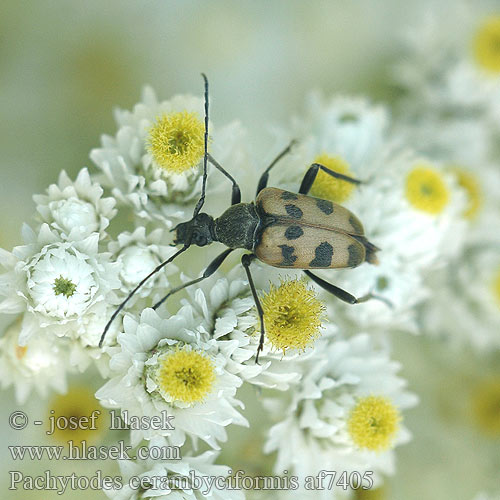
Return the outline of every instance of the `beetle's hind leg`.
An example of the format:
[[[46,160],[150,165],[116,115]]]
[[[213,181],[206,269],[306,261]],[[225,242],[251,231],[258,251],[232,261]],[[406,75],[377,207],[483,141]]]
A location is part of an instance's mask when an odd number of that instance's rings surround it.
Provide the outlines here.
[[[325,290],[341,300],[352,305],[362,303],[372,299],[380,300],[386,304],[390,307],[393,305],[386,299],[380,296],[370,293],[358,298],[338,287],[322,279],[308,270],[304,270],[304,273],[314,281],[314,282]]]
[[[281,152],[278,155],[266,169],[261,176],[259,180],[256,192],[256,197],[260,192],[261,190],[267,187],[268,180],[270,171],[285,155],[289,153],[296,141],[292,140],[288,146]]]
[[[261,305],[250,271],[250,265],[252,261],[256,258],[256,254],[244,254],[241,259],[241,262],[245,270],[258,313],[260,321],[261,329],[259,343],[256,356],[255,363],[258,364],[259,355],[263,348],[265,336],[264,317],[264,312]]]
[[[362,183],[362,181],[345,175],[334,171],[330,169],[325,166],[318,163],[313,163],[306,172],[303,178],[298,192],[301,194],[307,195],[313,184],[316,178],[319,170],[321,170],[335,178],[349,182],[353,184],[358,185]]]

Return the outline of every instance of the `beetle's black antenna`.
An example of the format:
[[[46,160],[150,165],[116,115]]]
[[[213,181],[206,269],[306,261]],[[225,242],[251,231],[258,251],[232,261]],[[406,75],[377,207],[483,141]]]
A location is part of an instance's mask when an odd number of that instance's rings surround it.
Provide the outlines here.
[[[165,295],[162,299],[152,306],[154,310],[158,309],[169,297],[178,292],[209,277],[216,272],[226,258],[234,249],[229,248],[217,256],[207,267],[203,273],[201,277],[195,279],[187,282],[175,288],[171,289],[167,295]]]
[[[204,84],[205,92],[204,90],[205,108],[205,122],[204,145],[203,172],[202,189],[201,195],[195,207],[193,214],[193,218],[199,213],[204,203],[205,199],[207,176],[208,149],[208,123],[209,101],[208,79],[204,73],[201,74],[204,80]]]
[[[173,261],[176,257],[186,250],[191,244],[190,238],[181,249],[168,259],[160,264],[135,287],[129,294],[126,298],[117,308],[112,315],[110,319],[106,325],[101,336],[99,343],[99,347],[102,347],[103,342],[106,335],[112,323],[116,317],[121,311],[132,297],[142,286],[147,281],[169,263]]]
[[[191,244],[192,232],[188,237],[188,238],[183,247],[171,257],[160,264],[135,287],[121,304],[117,307],[104,329],[99,342],[99,347],[102,347],[103,342],[108,331],[112,323],[117,316],[123,309],[128,302],[132,297],[142,286],[147,281],[169,263],[173,261],[176,257],[186,250]],[[204,80],[205,120],[204,145],[203,172],[202,191],[200,198],[197,203],[193,213],[193,218],[200,212],[205,200],[205,196],[207,177],[208,149],[208,112],[209,108],[208,91],[208,80],[205,74],[201,73]]]

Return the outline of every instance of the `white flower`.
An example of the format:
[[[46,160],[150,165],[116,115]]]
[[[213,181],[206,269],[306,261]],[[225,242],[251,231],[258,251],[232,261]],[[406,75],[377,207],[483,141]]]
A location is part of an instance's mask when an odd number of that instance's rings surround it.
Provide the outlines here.
[[[365,180],[370,180],[376,175],[380,175],[379,169],[392,152],[396,139],[389,137],[389,116],[386,107],[371,104],[368,100],[361,98],[351,98],[346,96],[327,98],[320,92],[315,92],[308,95],[303,112],[298,116],[293,117],[291,126],[284,128],[275,128],[274,133],[281,147],[292,137],[297,138],[298,144],[292,149],[292,153],[284,158],[282,162],[273,169],[268,186],[276,186],[296,192],[306,171],[319,155],[326,154],[343,161],[350,171],[345,174]]]
[[[189,304],[200,317],[199,321],[207,339],[212,338],[216,340],[220,350],[225,353],[227,360],[226,370],[257,386],[282,390],[288,390],[290,384],[296,382],[300,376],[294,366],[294,361],[299,354],[283,356],[272,349],[267,341],[264,345],[264,349],[259,358],[259,364],[255,363],[260,334],[256,329],[258,318],[248,282],[239,278],[241,270],[233,269],[226,278],[217,279],[214,277],[203,282],[198,288],[188,287],[189,301],[184,300],[183,304]]]
[[[239,403],[234,397],[241,382],[240,378],[229,373],[226,368],[228,361],[215,340],[204,340],[196,329],[198,322],[193,316],[191,308],[185,305],[176,315],[164,320],[153,309],[147,309],[142,312],[139,322],[128,316],[124,318],[125,332],[117,336],[121,349],[113,355],[110,365],[114,377],[95,394],[104,405],[129,411],[129,415],[154,416],[163,411],[174,416],[174,429],[152,430],[132,430],[131,438],[134,445],[144,438],[149,439],[158,434],[166,436],[171,444],[182,445],[189,436],[194,444],[201,439],[216,449],[219,441],[225,441],[227,437],[225,427],[232,423],[247,425],[246,421],[235,408]]]
[[[484,353],[500,349],[500,244],[495,245],[489,244],[468,247],[462,254],[445,269],[438,273],[429,275],[426,280],[433,291],[432,297],[421,306],[422,329],[426,334],[444,338],[454,346],[469,345]]]
[[[162,262],[171,257],[176,250],[170,246],[163,245],[162,240],[165,232],[159,228],[146,235],[145,227],[138,227],[133,233],[125,232],[119,234],[116,241],[110,242],[109,248],[114,260],[120,263],[120,278],[122,282],[122,293],[126,295],[144,278],[148,275]],[[177,267],[172,263],[148,280],[135,294],[135,299],[150,296],[153,292],[157,293],[161,291],[163,295],[169,285],[168,277],[177,272]],[[127,305],[128,309],[134,305],[134,298]]]
[[[392,474],[394,470],[393,447],[409,440],[409,432],[399,423],[400,411],[416,404],[416,397],[405,390],[405,381],[396,375],[401,365],[389,359],[387,352],[375,347],[368,334],[360,334],[348,340],[325,339],[318,342],[315,350],[306,357],[302,363],[303,377],[299,385],[290,393],[289,402],[267,399],[266,406],[278,422],[269,431],[265,452],[277,451],[275,471],[291,470],[299,476],[315,475],[321,470],[354,471],[374,471],[376,482],[380,480],[379,474]]]
[[[78,368],[80,372],[84,372],[88,368],[91,363],[94,363],[102,377],[109,377],[109,355],[112,351],[112,347],[116,345],[116,337],[122,326],[122,322],[117,318],[111,325],[103,343],[103,347],[99,347],[99,343],[106,324],[117,307],[115,304],[111,305],[103,302],[99,302],[93,306],[87,313],[79,319],[76,330],[72,330],[67,334],[70,341],[70,364]],[[54,328],[54,334],[61,335],[65,330]]]
[[[500,57],[495,44],[500,28],[498,17],[481,17],[463,2],[441,12],[427,13],[425,19],[409,29],[406,26],[404,32],[407,49],[404,56],[394,69],[394,76],[397,82],[406,92],[407,96],[401,103],[408,114],[433,114],[437,116],[471,117],[480,114],[493,115],[498,112],[500,84]]]
[[[498,219],[497,215],[500,208],[500,179],[498,175],[497,159],[491,157],[491,150],[492,144],[480,129],[485,123],[484,117],[480,120],[471,121],[466,125],[456,120],[450,119],[443,122],[426,116],[413,126],[408,127],[404,122],[396,122],[406,139],[416,145],[421,153],[429,154],[439,162],[448,176],[452,176],[465,195],[465,204],[459,215],[467,222],[466,239],[469,244],[477,239],[485,241],[498,239],[495,233],[490,230],[496,224]]]
[[[19,404],[24,404],[34,389],[43,398],[47,397],[48,391],[53,390],[62,393],[66,391],[66,374],[69,369],[67,346],[65,342],[54,337],[42,334],[34,336],[28,344],[24,346],[19,345],[19,338],[21,330],[21,317],[7,328],[0,340],[0,380],[4,389],[14,385],[16,399]]]
[[[116,212],[114,208],[116,201],[112,198],[102,198],[103,190],[99,184],[91,181],[88,171],[85,167],[79,173],[75,181],[71,181],[65,171],[60,172],[58,184],[52,184],[47,190],[47,195],[35,195],[33,199],[37,205],[37,210],[43,222],[47,223],[63,240],[78,240],[87,237],[96,232],[100,234],[101,239],[105,235],[105,231]]]
[[[319,92],[314,92],[307,97],[304,114],[293,119],[292,124],[293,136],[300,138],[300,143],[306,142],[311,164],[315,155],[325,152],[338,156],[345,160],[355,172],[363,172],[365,178],[369,178],[378,171],[372,161],[373,157],[382,149],[387,147],[388,137],[389,116],[386,108],[380,105],[374,105],[364,98],[353,98],[344,96],[327,99]],[[310,165],[302,165],[302,169],[305,173],[305,168]]]
[[[6,313],[19,313],[27,310],[30,314],[25,314],[19,342],[23,346],[36,330],[48,328],[47,332],[67,336],[70,332],[84,334],[83,327],[87,315],[92,314],[93,308],[101,303],[106,305],[117,302],[112,291],[121,285],[118,278],[119,264],[110,262],[110,253],[99,253],[98,248],[99,233],[94,233],[79,242],[60,241],[46,223],[42,225],[37,235],[28,226],[24,226],[23,235],[26,245],[15,247],[11,254],[3,250],[0,253],[1,263],[8,271],[0,276],[1,287],[0,292],[5,298],[0,304],[0,311]]]
[[[184,500],[188,498],[200,500],[204,499],[225,500],[244,500],[244,495],[241,489],[228,489],[225,479],[229,474],[229,467],[213,463],[217,455],[214,451],[208,451],[199,456],[187,456],[178,461],[139,460],[135,461],[125,460],[118,461],[123,482],[123,487],[119,489],[105,489],[104,492],[108,498],[119,500],[137,500],[145,498],[153,498],[161,500]],[[151,446],[166,446],[162,440],[155,439],[151,441]]]
[[[184,220],[189,217],[201,190],[201,171],[199,165],[203,155],[203,145],[198,140],[203,137],[204,103],[202,98],[178,94],[168,101],[159,101],[151,87],[144,87],[141,103],[136,105],[132,111],[118,110],[115,115],[118,127],[116,137],[102,136],[102,148],[93,149],[90,157],[102,172],[99,178],[103,186],[107,187],[116,198],[120,204],[130,206],[138,218],[149,220],[157,220],[171,227],[174,220]],[[179,137],[188,137],[187,143],[196,145],[192,154],[186,154],[186,163],[180,167],[170,168],[168,158],[158,164],[152,144],[152,133],[164,117],[178,117],[184,113],[190,120],[185,126],[181,124],[173,137],[167,137],[161,148],[165,145],[180,140]],[[210,152],[219,163],[236,167],[241,163],[246,161],[246,154],[243,147],[244,133],[240,125],[236,122],[218,129],[209,123],[210,143]],[[221,182],[220,176],[216,182],[208,182],[207,197],[221,189],[230,192],[230,184],[225,181]],[[158,155],[164,154],[163,149]],[[171,148],[177,148],[175,144]]]
[[[403,107],[399,115],[394,121],[393,126],[404,142],[408,144],[419,153],[440,161],[447,166],[455,165],[477,167],[479,171],[487,161],[491,145],[491,128],[484,116],[460,118],[435,116],[432,110],[418,117],[408,114]]]
[[[390,306],[379,300],[373,300],[352,307],[336,304],[352,320],[383,329],[387,325],[415,329],[414,318],[414,307],[428,296],[430,292],[423,282],[422,275],[426,270],[443,266],[459,253],[464,243],[466,221],[461,217],[465,204],[465,196],[452,174],[443,170],[439,164],[410,155],[401,154],[387,160],[386,169],[380,168],[378,175],[357,190],[356,196],[344,204],[362,221],[369,240],[381,249],[377,254],[379,265],[363,265],[353,269],[340,271],[335,278],[335,284],[359,297],[371,292],[390,302]],[[440,196],[446,197],[446,205],[437,213],[427,211],[424,198],[409,193],[409,183],[420,185],[412,189],[422,189],[428,185],[430,189],[435,189],[435,195],[431,203],[440,203]]]

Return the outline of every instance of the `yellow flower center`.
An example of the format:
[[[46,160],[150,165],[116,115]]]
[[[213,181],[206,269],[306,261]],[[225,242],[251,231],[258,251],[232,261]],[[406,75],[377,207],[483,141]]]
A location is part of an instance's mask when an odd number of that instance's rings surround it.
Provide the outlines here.
[[[499,268],[496,273],[492,284],[492,288],[493,294],[496,300],[499,307],[500,307],[500,268]]]
[[[406,198],[412,206],[418,210],[431,214],[436,215],[442,212],[448,203],[450,195],[445,182],[442,176],[435,168],[427,166],[417,166],[408,173],[406,180]]]
[[[474,394],[472,403],[473,407],[473,413],[476,422],[480,430],[485,434],[494,437],[500,437],[500,377],[496,377],[483,382],[476,390]]]
[[[310,191],[312,196],[333,201],[339,203],[346,201],[350,197],[355,185],[347,181],[335,178],[320,169]],[[333,171],[346,175],[353,176],[347,163],[339,157],[333,157],[323,153],[315,158],[314,162],[321,164]]]
[[[482,190],[477,177],[470,173],[458,167],[452,167],[452,171],[456,176],[458,183],[466,192],[468,201],[462,216],[472,221],[477,215],[482,205]]]
[[[303,350],[319,336],[325,307],[316,297],[314,290],[308,289],[303,281],[297,280],[282,281],[278,288],[271,284],[269,292],[262,297],[261,302],[264,313],[264,324],[267,337],[273,346],[285,352],[286,348],[292,348]]]
[[[64,395],[56,395],[52,400],[49,407],[49,417],[53,417],[56,424],[52,437],[62,443],[66,443],[71,440],[78,445],[84,440],[88,442],[96,442],[105,430],[105,421],[104,410],[95,398],[92,390],[87,387],[81,386],[71,387],[68,393]],[[95,425],[96,429],[89,429],[92,425],[91,415],[96,410],[102,412],[95,418]]]
[[[167,393],[175,400],[181,401],[185,403],[196,403],[201,401],[212,391],[216,377],[214,364],[209,358],[202,353],[185,348],[174,351],[163,356],[160,360],[160,365],[157,372],[157,382],[163,392]]]
[[[181,173],[195,167],[204,155],[204,124],[195,112],[182,111],[163,115],[159,117],[149,131],[149,150],[156,165],[170,172],[177,173]]]
[[[382,451],[388,449],[391,445],[398,429],[401,418],[397,409],[387,398],[376,396],[369,396],[360,399],[351,412],[347,424],[348,431],[354,443],[359,447],[374,451]]]
[[[500,74],[500,16],[491,16],[485,20],[479,28],[475,36],[473,49],[476,62],[482,68],[492,73]]]

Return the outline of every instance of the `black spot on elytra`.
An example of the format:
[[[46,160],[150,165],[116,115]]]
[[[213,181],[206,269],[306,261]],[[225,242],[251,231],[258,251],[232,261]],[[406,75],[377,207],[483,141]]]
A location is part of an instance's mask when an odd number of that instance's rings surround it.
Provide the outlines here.
[[[298,196],[295,194],[290,192],[284,191],[283,191],[281,195],[281,198],[284,200],[294,200],[298,199]]]
[[[331,264],[332,259],[333,255],[333,247],[327,242],[323,242],[315,248],[315,257],[309,264],[310,267],[324,268],[328,268]]]
[[[278,265],[285,266],[289,266],[293,265],[297,258],[297,256],[293,255],[293,253],[295,249],[293,246],[283,245],[279,245],[279,248],[281,248],[283,259],[281,263]]]
[[[349,218],[349,222],[351,226],[354,229],[355,233],[360,235],[364,234],[364,229],[362,225],[359,221],[354,215],[350,215]]]
[[[362,263],[362,256],[360,253],[359,245],[351,244],[348,247],[349,258],[348,259],[348,267],[355,267]]]
[[[303,230],[300,226],[296,225],[292,225],[287,228],[285,232],[285,237],[289,240],[297,239],[298,238],[304,234]]]
[[[301,209],[295,205],[291,204],[286,204],[285,207],[287,214],[291,217],[296,219],[300,219],[303,215],[303,213]]]
[[[334,210],[333,203],[327,200],[319,199],[317,199],[316,203],[318,207],[321,211],[327,215],[329,215],[334,212],[332,211]]]

